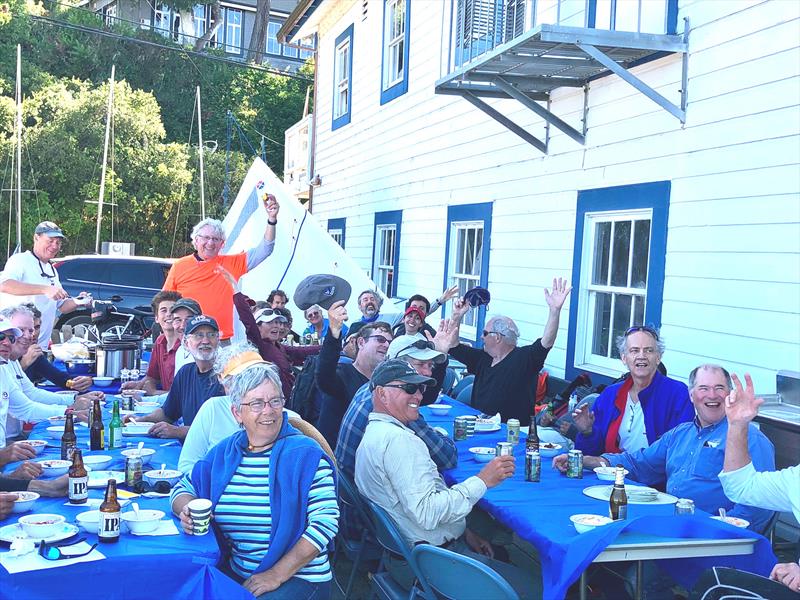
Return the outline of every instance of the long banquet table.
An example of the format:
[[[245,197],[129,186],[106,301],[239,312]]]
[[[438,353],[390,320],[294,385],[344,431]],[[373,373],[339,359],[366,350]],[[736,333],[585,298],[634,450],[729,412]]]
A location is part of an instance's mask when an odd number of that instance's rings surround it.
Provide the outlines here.
[[[673,505],[630,504],[628,508],[628,518],[578,535],[569,517],[578,513],[607,514],[608,503],[587,497],[581,492],[584,488],[601,483],[591,471],[584,471],[584,479],[569,479],[552,469],[550,458],[542,458],[541,482],[536,483],[524,481],[524,441],[527,437],[523,432],[514,451],[517,468],[514,477],[487,491],[479,506],[538,550],[542,568],[544,599],[562,599],[571,584],[578,580],[592,562],[606,562],[614,560],[672,559],[660,561],[660,566],[682,584],[690,588],[699,573],[711,566],[728,566],[766,575],[776,561],[768,541],[761,535],[710,519],[708,514],[698,510],[693,517],[675,517]],[[475,446],[494,447],[497,442],[506,440],[506,427],[504,423],[499,431],[476,434],[467,440],[456,442],[459,458],[458,467],[443,473],[447,483],[453,484],[478,473],[484,465],[475,461],[468,449]],[[446,397],[444,401],[453,407],[447,416],[434,416],[426,406],[420,410],[430,425],[442,427],[452,436],[454,416],[478,413],[473,408]]]
[[[106,556],[105,560],[72,564],[64,567],[19,573],[12,576],[0,565],[0,600],[69,598],[116,600],[125,600],[161,598],[198,598],[253,599],[252,595],[215,568],[220,552],[214,535],[190,536],[183,534],[163,536],[136,536],[123,532],[119,543],[99,545],[98,550]],[[135,447],[143,440],[145,448],[155,448],[156,452],[146,469],[159,468],[163,462],[170,468],[176,468],[181,447],[177,443],[145,436],[125,437],[121,449],[88,452],[88,428],[77,425],[76,430],[79,446],[85,454],[110,455],[115,459],[108,470],[124,471],[124,458],[120,452],[127,447]],[[66,498],[40,498],[29,513],[57,513],[65,516],[68,522],[75,522],[75,516],[90,508],[66,506]],[[46,421],[34,427],[30,439],[47,439],[52,443],[35,460],[60,458],[60,441],[48,439],[45,428],[51,424]],[[153,498],[139,497],[134,499],[142,509],[156,509],[164,511],[167,519],[171,517],[180,531],[179,521],[171,516],[168,498]],[[0,526],[15,523],[22,514],[13,514],[0,522]],[[77,537],[86,537],[88,543],[95,543],[98,536],[80,531]],[[102,498],[104,490],[91,489],[89,498]],[[107,433],[110,415],[106,409],[103,415]],[[0,553],[8,550],[8,544],[0,542]],[[132,509],[128,504],[122,508],[123,513]],[[123,483],[119,489],[128,489]],[[16,465],[9,465],[8,472]]]

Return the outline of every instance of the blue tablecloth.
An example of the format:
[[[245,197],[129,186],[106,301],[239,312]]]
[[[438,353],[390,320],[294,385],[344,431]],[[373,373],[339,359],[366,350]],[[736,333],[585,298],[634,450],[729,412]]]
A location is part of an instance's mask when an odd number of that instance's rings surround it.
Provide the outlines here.
[[[0,565],[0,599],[44,599],[60,598],[104,599],[200,598],[253,599],[252,595],[214,567],[221,556],[214,535],[198,536],[177,535],[169,536],[134,536],[123,532],[119,543],[98,546],[106,560],[76,564],[65,567],[10,575]],[[124,444],[136,447],[140,441],[157,451],[147,468],[159,468],[163,462],[173,469],[177,463],[181,447],[177,445],[164,446],[165,440],[146,437],[126,437]],[[75,516],[88,508],[65,506],[66,498],[39,498],[32,511],[63,514],[69,522],[74,522]],[[110,455],[116,459],[108,469],[124,471],[124,458],[120,453],[122,449],[90,452],[88,448],[88,428],[78,426],[76,430],[79,445],[85,454]],[[168,498],[150,498],[140,497],[135,499],[141,507],[163,510],[169,519],[171,514]],[[49,440],[53,442],[37,459],[60,458],[60,440]],[[50,423],[44,422],[35,427],[30,438],[48,439],[45,429]],[[98,536],[81,531],[79,535],[93,544]],[[21,514],[11,514],[0,526],[16,522]],[[104,490],[92,489],[89,497],[102,498]],[[7,550],[7,544],[0,542],[0,551]],[[110,415],[105,412],[106,430]],[[172,517],[179,530],[179,521]],[[132,509],[125,505],[123,512]],[[127,489],[123,483],[119,489]]]
[[[514,477],[489,490],[478,505],[538,549],[542,565],[544,599],[563,598],[569,587],[595,558],[623,532],[636,532],[675,538],[703,538],[708,539],[753,538],[757,540],[754,555],[660,561],[660,565],[681,584],[691,587],[701,571],[713,565],[730,566],[766,576],[777,561],[767,540],[758,534],[713,520],[701,511],[694,517],[674,517],[674,505],[631,504],[628,508],[628,519],[597,528],[584,534],[577,533],[569,517],[577,513],[607,514],[608,503],[589,498],[581,492],[584,488],[601,483],[591,471],[584,471],[584,479],[569,479],[550,467],[551,459],[543,457],[540,483],[524,481],[524,441],[525,433],[514,450],[517,468]],[[506,440],[506,428],[504,424],[501,430],[493,433],[477,433],[466,441],[456,442],[459,454],[458,467],[443,473],[447,483],[452,484],[477,474],[484,465],[475,461],[469,451],[470,447],[479,446],[494,447],[497,442]],[[449,399],[447,403],[454,406],[446,417],[433,416],[427,407],[422,407],[422,413],[431,425],[443,427],[452,435],[454,417],[463,414],[477,414],[472,408]]]

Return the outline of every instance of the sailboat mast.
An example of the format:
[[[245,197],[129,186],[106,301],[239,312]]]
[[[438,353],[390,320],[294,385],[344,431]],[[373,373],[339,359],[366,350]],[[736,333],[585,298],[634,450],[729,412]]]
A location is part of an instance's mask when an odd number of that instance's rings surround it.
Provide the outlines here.
[[[16,230],[17,250],[22,251],[22,162],[21,158],[22,152],[22,108],[21,75],[21,45],[17,45],[16,86],[16,120],[15,124],[16,132]]]
[[[202,130],[202,114],[201,109],[200,86],[197,86],[196,91],[196,96],[198,115],[199,151],[200,190],[201,208],[201,218],[206,219],[205,205],[204,182],[204,146]]]
[[[99,191],[96,231],[95,253],[99,253],[100,245],[100,237],[106,176],[108,150],[110,134],[110,128],[112,116],[115,73],[115,65],[112,66],[109,89],[108,103],[102,166],[101,179]]]

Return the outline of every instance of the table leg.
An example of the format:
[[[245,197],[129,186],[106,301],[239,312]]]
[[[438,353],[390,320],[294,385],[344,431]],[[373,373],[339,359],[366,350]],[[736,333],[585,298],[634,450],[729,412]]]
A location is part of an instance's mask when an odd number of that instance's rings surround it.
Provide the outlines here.
[[[636,600],[641,600],[643,593],[643,562],[639,559],[636,564],[636,579],[635,596]]]
[[[580,596],[580,600],[587,600],[587,580],[586,569],[580,574],[580,590],[579,594]]]

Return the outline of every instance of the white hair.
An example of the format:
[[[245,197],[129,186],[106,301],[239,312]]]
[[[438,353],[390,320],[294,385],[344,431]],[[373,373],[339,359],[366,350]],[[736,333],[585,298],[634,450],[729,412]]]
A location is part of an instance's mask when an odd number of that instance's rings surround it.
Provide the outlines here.
[[[228,378],[228,393],[231,399],[233,406],[239,409],[246,394],[265,382],[270,381],[282,397],[283,394],[281,381],[277,368],[272,364],[258,363],[247,368],[242,372]]]
[[[494,322],[493,330],[501,335],[512,345],[516,346],[520,335],[519,329],[512,319],[503,315],[496,315],[489,320]]]
[[[224,240],[226,239],[225,233],[221,221],[213,218],[205,218],[196,224],[193,229],[191,235],[191,240],[194,241],[204,227],[210,227],[214,230],[214,234]]]

